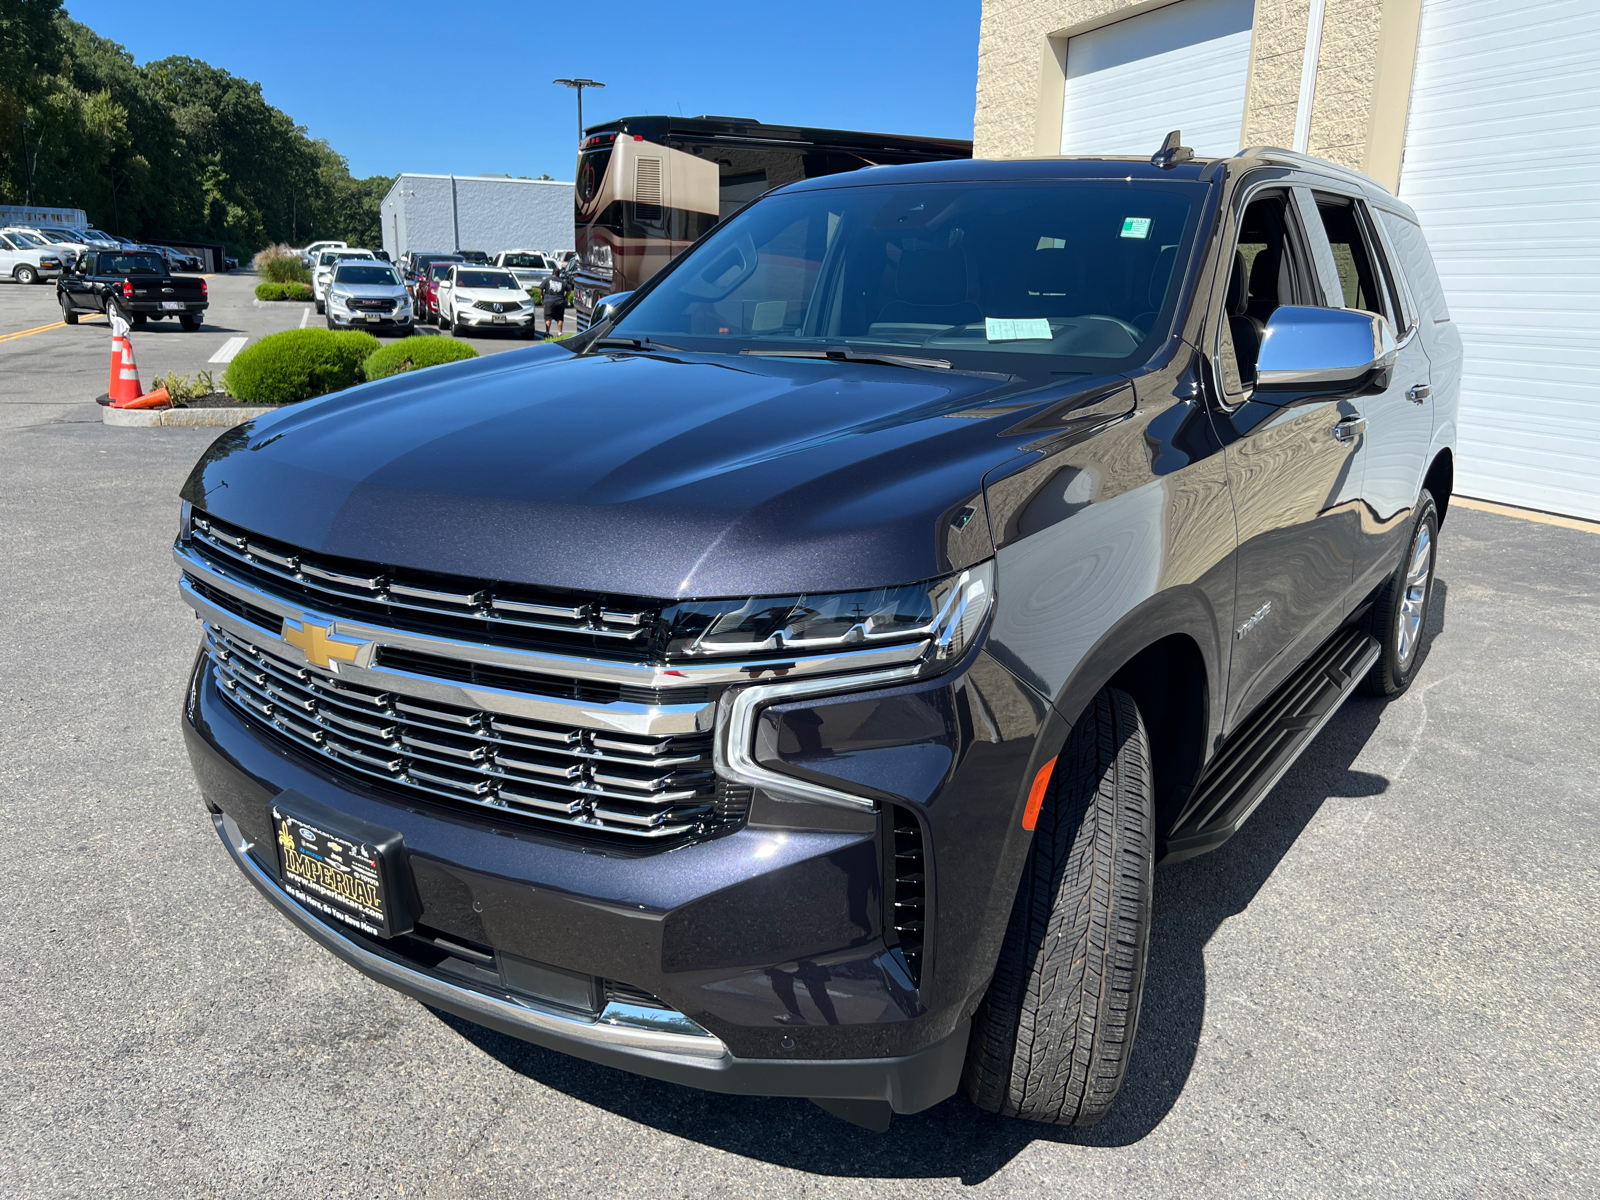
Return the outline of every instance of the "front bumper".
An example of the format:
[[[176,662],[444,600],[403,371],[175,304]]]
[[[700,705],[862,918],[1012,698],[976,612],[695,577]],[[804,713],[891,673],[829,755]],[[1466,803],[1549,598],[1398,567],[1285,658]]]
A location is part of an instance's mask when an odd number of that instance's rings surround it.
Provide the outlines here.
[[[410,309],[398,316],[393,312],[369,313],[363,310],[342,310],[329,306],[327,315],[335,325],[356,329],[410,329],[414,323]]]
[[[456,311],[456,323],[477,327],[504,328],[526,328],[535,321],[535,311],[532,307],[498,315],[473,308],[463,308]]]
[[[895,1112],[917,1112],[953,1094],[964,1062],[969,1024],[965,1022],[942,1040],[920,1051],[897,1058],[829,1061],[739,1059],[715,1035],[643,1027],[609,1008],[594,1020],[464,985],[383,952],[379,946],[327,925],[294,900],[251,854],[252,846],[229,816],[218,813],[212,820],[237,867],[283,915],[321,946],[366,975],[428,1005],[505,1034],[584,1059],[654,1078],[725,1093],[887,1101]]]
[[[813,808],[756,794],[743,829],[662,852],[581,843],[494,813],[402,794],[352,776],[257,729],[224,698],[203,654],[191,679],[184,733],[197,778],[235,861],[273,903],[318,943],[374,978],[425,1002],[516,1037],[641,1074],[717,1091],[882,1102],[901,1112],[915,1112],[950,1096],[958,1086],[970,1017],[992,970],[1027,840],[1004,814],[1017,803],[1046,706],[981,651],[962,665],[925,682],[774,708],[758,739],[758,759],[799,776],[878,798],[881,813]],[[279,888],[270,807],[285,790],[401,834],[410,871],[417,931],[391,945],[326,922]],[[898,852],[892,829],[907,815],[927,830],[932,939],[918,985],[886,926],[888,867]],[[596,981],[598,992],[653,996],[681,1026],[640,1031],[597,1012],[563,1013],[508,990],[509,963],[530,961]],[[418,936],[476,947],[486,966],[474,980],[407,950]],[[815,718],[829,731],[837,757],[804,751]],[[891,746],[847,731],[899,729],[917,745]]]

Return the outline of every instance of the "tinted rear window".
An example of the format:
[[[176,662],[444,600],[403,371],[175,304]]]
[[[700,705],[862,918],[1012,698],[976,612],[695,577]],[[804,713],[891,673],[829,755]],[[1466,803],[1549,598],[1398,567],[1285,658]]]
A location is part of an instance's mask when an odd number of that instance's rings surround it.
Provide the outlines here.
[[[112,254],[108,253],[100,256],[99,265],[100,273],[108,275],[166,275],[166,265],[159,255],[139,253]]]

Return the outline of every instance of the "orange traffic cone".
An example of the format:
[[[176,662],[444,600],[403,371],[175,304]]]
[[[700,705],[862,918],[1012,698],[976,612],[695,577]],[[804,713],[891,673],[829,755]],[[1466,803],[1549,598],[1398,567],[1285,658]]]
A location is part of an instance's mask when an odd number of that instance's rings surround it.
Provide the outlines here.
[[[112,407],[127,407],[143,393],[132,349],[131,341],[120,321],[113,325],[112,354],[108,392]]]
[[[150,409],[170,406],[171,402],[167,388],[162,386],[147,394],[130,401],[124,401],[115,403],[109,407],[123,409]]]

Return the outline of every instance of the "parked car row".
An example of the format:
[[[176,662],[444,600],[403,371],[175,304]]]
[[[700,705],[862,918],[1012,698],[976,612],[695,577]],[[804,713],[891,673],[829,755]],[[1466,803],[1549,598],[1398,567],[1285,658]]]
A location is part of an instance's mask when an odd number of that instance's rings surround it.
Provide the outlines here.
[[[199,258],[171,247],[147,244],[108,234],[93,228],[74,229],[62,227],[10,226],[0,230],[0,275],[25,283],[41,282],[69,272],[85,254],[102,250],[157,254],[169,271],[202,273],[207,267]]]

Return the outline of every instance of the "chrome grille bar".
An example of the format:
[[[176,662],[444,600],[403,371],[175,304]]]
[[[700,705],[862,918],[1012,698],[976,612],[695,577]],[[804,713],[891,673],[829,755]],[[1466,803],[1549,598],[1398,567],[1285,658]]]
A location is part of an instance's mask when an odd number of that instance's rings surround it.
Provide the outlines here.
[[[494,714],[418,704],[298,667],[220,627],[206,625],[205,645],[220,693],[249,721],[348,769],[399,788],[448,797],[588,833],[607,832],[628,839],[663,839],[703,830],[713,821],[716,786],[706,736],[628,738],[610,732],[599,738],[584,728],[543,728],[520,720],[503,725]]]
[[[535,630],[580,634],[626,642],[646,635],[652,614],[641,610],[535,601],[484,588],[461,590],[409,582],[376,572],[354,574],[318,562],[295,549],[244,531],[229,529],[215,518],[195,516],[189,544],[221,567],[232,563],[275,580],[338,601],[380,609],[401,608],[434,615],[505,624]]]

